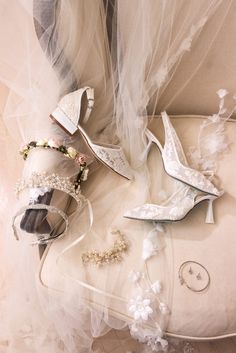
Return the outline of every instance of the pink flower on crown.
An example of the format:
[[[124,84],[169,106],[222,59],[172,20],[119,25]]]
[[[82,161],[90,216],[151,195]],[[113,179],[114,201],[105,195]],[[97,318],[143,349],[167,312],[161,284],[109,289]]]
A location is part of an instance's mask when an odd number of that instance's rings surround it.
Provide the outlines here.
[[[86,156],[82,154],[77,154],[76,159],[75,157],[75,161],[79,164],[84,165],[86,162]]]

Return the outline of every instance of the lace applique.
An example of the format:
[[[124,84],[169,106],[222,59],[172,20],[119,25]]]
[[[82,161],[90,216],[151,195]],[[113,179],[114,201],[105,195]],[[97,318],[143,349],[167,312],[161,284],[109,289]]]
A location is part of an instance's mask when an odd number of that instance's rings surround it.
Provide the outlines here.
[[[162,294],[163,286],[160,280],[157,279],[154,283],[152,283],[147,272],[132,270],[128,277],[130,282],[134,284],[134,289],[132,295],[128,303],[128,312],[132,315],[133,319],[132,323],[129,325],[131,336],[140,342],[145,343],[151,348],[153,352],[160,352],[167,351],[168,343],[163,337],[163,329],[166,328],[170,312],[169,308],[162,298]],[[159,231],[163,231],[163,227],[159,225],[155,225],[155,227],[148,233],[147,238],[151,246],[150,251],[145,258],[146,259],[156,254],[159,250],[163,249],[164,245],[162,241],[158,239]],[[144,248],[145,246],[145,239],[144,241]]]
[[[158,280],[153,284],[149,282],[148,276],[144,273],[139,272],[132,270],[128,278],[136,285],[135,293],[128,303],[128,310],[133,317],[133,322],[130,326],[130,334],[141,343],[145,343],[150,346],[153,352],[167,351],[168,343],[163,337],[163,332],[160,326],[159,322],[167,322],[167,318],[170,312],[167,305],[160,300],[159,296],[162,290],[162,283]]]
[[[135,208],[131,210],[129,216],[132,215],[132,218],[151,220],[156,221],[157,219],[160,221],[173,221],[177,219],[181,219],[193,208],[196,196],[198,196],[199,191],[186,185],[179,188],[176,193],[160,205],[152,204],[145,204],[140,207]],[[143,258],[144,260],[148,258],[157,252],[161,248],[160,245],[160,233],[158,233],[156,227],[154,232],[152,230],[143,243]]]
[[[144,239],[143,243],[142,256],[143,260],[146,260],[155,255],[161,250],[164,248],[163,240],[160,233],[163,232],[163,229],[161,225],[156,225],[148,234],[146,238]]]
[[[131,172],[130,167],[123,152],[120,147],[116,148],[109,148],[105,147],[97,146],[94,144],[91,146],[96,155],[101,159],[103,163],[107,164],[108,166],[114,170],[119,174],[126,176],[130,179],[131,177]]]
[[[166,172],[173,177],[199,189],[200,190],[207,192],[211,194],[218,195],[219,192],[211,182],[200,172],[187,166],[187,162],[182,146],[166,112],[162,114],[165,131],[165,144],[163,150],[163,158],[165,165]]]
[[[193,167],[198,169],[202,171],[211,171],[212,175],[216,173],[217,167],[217,162],[224,152],[225,154],[229,148],[230,143],[227,137],[225,129],[225,122],[229,119],[233,112],[235,108],[235,103],[233,103],[233,109],[225,108],[225,97],[229,94],[227,90],[223,89],[217,90],[217,94],[220,100],[219,103],[219,109],[218,113],[214,114],[203,121],[200,127],[198,138],[198,147],[192,146],[189,149],[188,155],[190,162]],[[236,100],[236,96],[233,96],[233,100]]]
[[[188,36],[183,40],[175,54],[171,56],[169,60],[165,64],[160,67],[155,76],[153,80],[153,86],[157,87],[157,89],[160,89],[167,80],[170,72],[173,67],[177,62],[181,56],[186,51],[190,51],[192,43],[193,40],[196,35],[204,26],[207,21],[208,17],[204,17],[194,25],[192,25]]]

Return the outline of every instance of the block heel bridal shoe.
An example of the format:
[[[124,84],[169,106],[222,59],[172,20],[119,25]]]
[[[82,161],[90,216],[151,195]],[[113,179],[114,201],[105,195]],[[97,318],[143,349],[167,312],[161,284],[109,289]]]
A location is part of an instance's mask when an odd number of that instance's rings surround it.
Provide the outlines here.
[[[185,218],[192,209],[198,204],[204,201],[208,201],[208,206],[206,219],[206,223],[214,223],[212,202],[223,194],[223,192],[217,189],[207,177],[202,173],[189,167],[187,161],[185,154],[180,141],[167,113],[163,112],[161,115],[165,133],[165,142],[163,148],[157,137],[149,130],[147,128],[145,132],[148,139],[148,152],[153,142],[158,147],[161,153],[164,168],[167,174],[173,178],[181,182],[182,186],[168,199],[162,205],[147,203],[125,212],[124,217],[139,220],[144,220],[160,222],[170,222],[179,221]]]
[[[81,115],[83,115],[83,123],[87,122],[93,108],[94,102],[94,89],[88,87],[84,87],[68,94],[63,97],[59,102],[56,109],[51,113],[50,117],[67,132],[72,135],[79,131],[95,158],[115,172],[129,180],[133,177],[131,169],[122,149],[120,146],[109,144],[96,143],[92,142],[90,138],[81,125]],[[82,105],[82,101],[85,96],[87,100],[87,108],[84,115],[82,113],[83,108]]]

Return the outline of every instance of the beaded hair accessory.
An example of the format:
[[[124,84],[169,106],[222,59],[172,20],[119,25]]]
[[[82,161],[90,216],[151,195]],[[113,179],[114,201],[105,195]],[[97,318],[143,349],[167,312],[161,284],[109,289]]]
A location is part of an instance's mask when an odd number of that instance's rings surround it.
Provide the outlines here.
[[[26,160],[28,156],[30,151],[35,148],[39,148],[50,149],[55,150],[61,153],[65,156],[73,160],[81,166],[85,166],[86,164],[86,157],[74,148],[70,146],[66,146],[64,145],[59,141],[53,140],[55,139],[49,138],[51,139],[41,139],[37,141],[32,141],[22,147],[19,152],[22,155],[24,160]]]
[[[92,250],[84,253],[82,255],[82,260],[84,264],[86,264],[91,263],[96,265],[99,266],[107,264],[120,262],[122,259],[122,253],[125,253],[128,249],[128,243],[124,235],[119,230],[115,230],[110,233],[117,235],[117,239],[114,243],[112,248],[105,250],[100,252],[96,250]]]
[[[65,192],[75,199],[78,205],[81,206],[84,200],[84,198],[81,193],[80,188],[80,180],[79,174],[76,180],[72,182],[69,177],[63,177],[56,174],[55,173],[51,174],[47,174],[46,172],[38,173],[34,172],[29,179],[22,179],[16,183],[16,194],[18,198],[20,193],[25,189],[35,189],[39,188],[40,189],[45,188],[49,191],[52,189],[54,189]]]

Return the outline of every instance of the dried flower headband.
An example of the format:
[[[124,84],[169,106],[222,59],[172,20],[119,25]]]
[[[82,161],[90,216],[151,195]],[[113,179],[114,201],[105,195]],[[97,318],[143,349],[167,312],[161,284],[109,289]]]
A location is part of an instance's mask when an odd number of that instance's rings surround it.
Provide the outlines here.
[[[56,140],[49,138],[51,139],[43,139],[36,141],[32,141],[26,145],[25,145],[20,149],[20,153],[23,157],[24,160],[26,160],[31,149],[38,147],[48,149],[52,149],[62,153],[65,156],[71,159],[72,159],[81,166],[86,166],[86,158],[83,154],[79,153],[76,149],[70,146],[69,147],[64,145],[59,142],[55,141]]]

